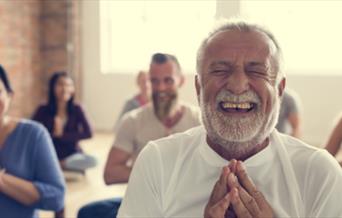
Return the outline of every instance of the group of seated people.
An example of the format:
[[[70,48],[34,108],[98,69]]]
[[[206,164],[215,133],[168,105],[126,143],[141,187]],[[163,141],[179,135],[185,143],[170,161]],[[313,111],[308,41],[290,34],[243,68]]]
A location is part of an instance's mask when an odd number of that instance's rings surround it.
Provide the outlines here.
[[[199,109],[179,100],[179,89],[186,81],[176,56],[164,53],[157,53],[152,56],[148,72],[140,72],[137,81],[140,92],[126,103],[115,127],[116,136],[107,158],[103,179],[107,185],[129,182],[124,199],[118,198],[93,202],[79,209],[78,218],[141,217],[198,217],[213,218],[236,217],[342,217],[342,209],[336,205],[342,193],[342,172],[336,161],[325,151],[305,144],[287,134],[301,138],[300,107],[293,92],[286,89],[286,80],[280,65],[281,50],[273,34],[260,26],[242,22],[228,22],[212,32],[201,44],[197,57],[197,74],[194,78]],[[14,118],[8,115],[10,103],[14,93],[5,70],[0,66],[0,217],[37,217],[37,209],[57,211],[56,217],[64,217],[65,182],[61,169],[84,172],[88,168],[96,166],[96,158],[84,153],[78,141],[92,137],[92,131],[82,107],[74,102],[75,88],[71,76],[64,72],[55,72],[50,79],[47,105],[39,106],[31,120]],[[334,155],[338,152],[342,139],[342,118],[334,130],[326,146],[327,150]]]

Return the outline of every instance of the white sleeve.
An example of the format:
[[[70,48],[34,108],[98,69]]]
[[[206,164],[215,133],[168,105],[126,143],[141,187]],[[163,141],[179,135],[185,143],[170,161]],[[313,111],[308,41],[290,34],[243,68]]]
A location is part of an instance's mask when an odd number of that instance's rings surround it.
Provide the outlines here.
[[[342,197],[342,171],[340,166],[334,158],[326,151],[322,149],[316,152],[316,153],[312,158],[308,159],[309,165],[306,175],[305,181],[304,192],[305,194],[303,200],[307,210],[306,217],[342,217],[342,207],[340,206]]]
[[[136,217],[163,217],[161,189],[162,185],[162,163],[160,154],[155,145],[151,141],[140,153],[135,163],[130,176],[127,189],[122,203],[119,210],[117,218]]]

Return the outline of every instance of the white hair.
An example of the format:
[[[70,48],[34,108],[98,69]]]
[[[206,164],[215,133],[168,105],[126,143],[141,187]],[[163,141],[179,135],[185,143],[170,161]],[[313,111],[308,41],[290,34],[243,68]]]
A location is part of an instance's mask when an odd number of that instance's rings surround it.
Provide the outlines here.
[[[221,24],[211,32],[209,34],[202,42],[198,50],[197,54],[196,65],[197,73],[200,77],[202,69],[202,65],[203,57],[204,52],[209,40],[215,35],[220,32],[232,30],[237,30],[243,32],[260,32],[266,35],[273,43],[276,49],[275,56],[274,54],[272,68],[273,72],[276,73],[276,84],[280,84],[279,83],[285,75],[283,71],[283,66],[282,68],[283,62],[282,51],[277,41],[271,32],[264,27],[260,26],[260,25],[248,23],[244,21],[236,20],[229,20],[231,21],[226,21],[222,24]]]

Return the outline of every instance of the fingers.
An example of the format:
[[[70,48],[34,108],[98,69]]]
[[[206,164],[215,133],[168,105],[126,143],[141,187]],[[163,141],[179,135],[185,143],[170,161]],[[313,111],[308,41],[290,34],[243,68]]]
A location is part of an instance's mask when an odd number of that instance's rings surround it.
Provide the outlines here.
[[[248,210],[250,214],[253,214],[253,217],[259,217],[260,211],[259,207],[254,198],[249,195],[246,190],[245,190],[241,187],[239,188],[238,189],[238,193],[240,197],[241,200],[245,206]]]
[[[219,200],[223,198],[228,191],[227,190],[227,181],[228,175],[230,172],[229,168],[226,166],[224,167],[223,168],[219,179],[216,183],[213,189],[209,202],[210,205],[212,205],[216,204]]]
[[[206,209],[205,213],[205,217],[208,218],[224,218],[226,211],[228,208],[230,204],[230,196],[228,192],[227,194],[214,205],[207,209]]]
[[[233,188],[231,191],[230,196],[231,194],[231,203],[233,206],[235,212],[237,216],[237,217],[242,218],[252,218],[252,216],[251,214],[242,201],[241,201],[238,190],[237,188]]]
[[[268,206],[268,204],[262,193],[258,190],[252,181],[249,177],[241,161],[238,161],[237,164],[236,169],[236,173],[239,179],[239,180],[243,187],[252,198],[254,198],[258,206],[262,208]]]
[[[236,171],[237,160],[233,159],[231,160],[230,161],[228,166],[231,172],[235,173]]]

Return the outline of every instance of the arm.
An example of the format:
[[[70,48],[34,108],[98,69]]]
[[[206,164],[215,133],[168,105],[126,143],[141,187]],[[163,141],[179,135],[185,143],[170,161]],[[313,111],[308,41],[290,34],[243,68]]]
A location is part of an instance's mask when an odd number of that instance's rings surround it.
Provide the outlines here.
[[[287,93],[287,98],[285,99],[287,103],[286,106],[287,110],[287,121],[290,125],[291,126],[291,130],[290,135],[294,137],[299,138],[301,137],[301,124],[302,126],[301,119],[301,102],[299,97],[295,92],[289,91]]]
[[[104,180],[107,185],[115,183],[127,182],[131,171],[131,167],[126,165],[128,160],[134,158],[132,154],[136,153],[135,152],[135,139],[136,133],[135,122],[136,120],[130,116],[126,114],[122,119],[119,126],[115,141],[108,156],[104,174]]]
[[[300,138],[301,136],[301,122],[300,117],[298,113],[291,113],[288,117],[289,124],[291,125],[292,130],[291,134],[293,137]]]
[[[34,174],[33,183],[40,195],[38,202],[34,206],[37,208],[56,211],[61,210],[64,206],[65,184],[63,175],[50,137],[48,133],[45,129],[40,129],[41,133],[34,143],[36,144],[34,153],[36,162],[35,160],[34,170]]]
[[[40,196],[38,191],[32,182],[11,175],[6,173],[3,171],[0,175],[0,192],[1,192],[17,201],[22,204],[29,206],[35,203],[39,200]]]
[[[126,165],[131,156],[130,153],[127,152],[119,148],[117,148],[113,146],[111,149],[109,154],[107,160],[104,173],[104,180],[107,186],[108,185],[118,183],[128,182],[129,176],[131,172],[131,167],[130,167]]]
[[[342,118],[341,118],[336,126],[334,127],[333,131],[330,136],[327,143],[326,142],[325,149],[327,150],[334,156],[336,155],[340,148],[340,147],[342,140]]]

